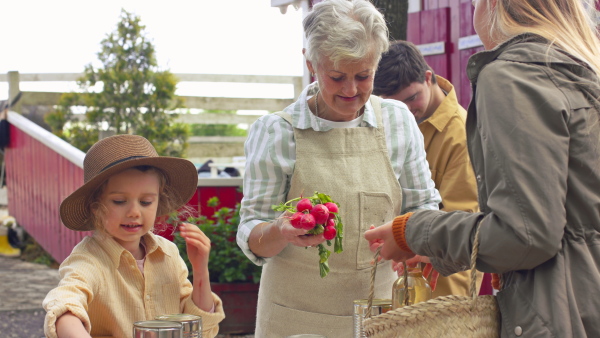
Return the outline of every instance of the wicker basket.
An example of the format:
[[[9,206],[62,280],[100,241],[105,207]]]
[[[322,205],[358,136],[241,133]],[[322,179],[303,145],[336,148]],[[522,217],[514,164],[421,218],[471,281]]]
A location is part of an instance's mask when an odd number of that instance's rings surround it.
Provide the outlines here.
[[[472,297],[460,296],[443,296],[424,302],[395,309],[382,314],[365,319],[363,325],[366,336],[376,338],[407,337],[471,337],[492,338],[500,336],[500,315],[495,296],[488,295],[484,296],[476,296],[475,276],[476,272],[475,265],[479,243],[479,222],[475,237],[471,259],[471,276],[470,291]],[[376,265],[372,268],[376,270]]]

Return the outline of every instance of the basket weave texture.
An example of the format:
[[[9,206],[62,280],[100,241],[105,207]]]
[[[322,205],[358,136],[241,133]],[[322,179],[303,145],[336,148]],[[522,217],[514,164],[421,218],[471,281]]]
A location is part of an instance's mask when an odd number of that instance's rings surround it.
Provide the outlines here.
[[[469,297],[463,296],[443,296],[424,302],[396,309],[364,320],[364,331],[367,337],[380,338],[405,337],[474,337],[488,338],[499,337],[499,327],[500,317],[495,296],[489,295],[485,296],[479,296],[475,302]]]
[[[494,338],[500,336],[500,325],[501,319],[496,297],[491,295],[481,296],[476,296],[475,277],[475,265],[479,242],[479,233],[480,221],[476,232],[471,260],[471,297],[461,296],[443,296],[409,306],[401,307],[373,317],[367,318],[363,321],[364,332],[367,337],[378,338],[413,337],[457,337]]]

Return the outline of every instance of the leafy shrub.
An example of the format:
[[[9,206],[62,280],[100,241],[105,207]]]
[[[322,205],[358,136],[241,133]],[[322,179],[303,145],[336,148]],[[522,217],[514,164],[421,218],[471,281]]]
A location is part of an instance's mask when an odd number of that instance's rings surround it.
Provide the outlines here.
[[[211,241],[211,248],[208,267],[210,275],[210,281],[220,283],[245,282],[250,282],[259,283],[262,268],[251,262],[245,255],[236,243],[236,235],[239,222],[239,216],[240,204],[238,203],[234,209],[226,207],[222,207],[217,210],[212,217],[208,217],[200,215],[199,217],[189,217],[186,222],[197,225],[206,235]],[[186,263],[191,277],[192,271],[187,255],[185,240],[176,231],[174,239],[175,244],[178,246],[180,254]],[[217,197],[212,197],[207,204],[210,207],[216,207],[221,203]]]

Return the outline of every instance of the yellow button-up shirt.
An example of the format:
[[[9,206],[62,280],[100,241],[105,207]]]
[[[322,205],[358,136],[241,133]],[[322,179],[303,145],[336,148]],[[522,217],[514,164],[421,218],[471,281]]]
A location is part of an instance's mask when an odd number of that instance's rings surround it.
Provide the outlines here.
[[[202,316],[203,337],[215,337],[218,332],[218,323],[223,320],[224,314],[221,300],[213,293],[215,308],[214,313],[205,312],[196,306],[192,299],[192,285],[188,279],[188,270],[175,244],[162,237],[149,233],[143,237],[146,247],[146,255],[143,275],[138,268],[134,257],[112,238],[95,233],[92,237],[84,238],[61,265],[59,271],[61,278],[58,287],[50,291],[42,303],[46,313],[44,328],[46,336],[52,338],[56,337],[56,319],[68,311],[78,317],[92,336],[132,337],[134,322],[152,320],[159,315],[184,313]]]
[[[468,153],[466,135],[466,110],[459,105],[453,85],[447,80],[436,75],[437,83],[447,94],[441,104],[429,118],[419,124],[419,128],[423,134],[426,156],[435,186],[442,198],[441,210],[448,211],[461,210],[469,212],[479,212],[477,193],[477,184]],[[461,272],[448,277],[439,277],[437,287],[433,294],[434,297],[445,295],[469,295],[469,277],[467,272]],[[482,273],[478,273],[478,287],[482,277]]]

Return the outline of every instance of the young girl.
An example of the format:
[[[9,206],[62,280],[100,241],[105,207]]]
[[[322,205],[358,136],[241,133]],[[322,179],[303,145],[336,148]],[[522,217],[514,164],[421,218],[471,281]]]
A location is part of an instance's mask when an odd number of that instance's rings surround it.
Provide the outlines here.
[[[92,236],[84,238],[60,266],[61,280],[57,288],[50,291],[43,302],[43,307],[47,311],[44,328],[47,337],[84,337],[97,336],[132,337],[134,322],[152,320],[159,315],[182,313],[202,316],[203,337],[214,337],[218,331],[218,324],[224,317],[221,301],[210,289],[208,266],[210,240],[195,226],[183,223],[179,228],[186,241],[188,257],[193,268],[194,284],[189,283],[187,269],[175,244],[151,232],[157,216],[167,215],[182,207],[190,199],[197,187],[197,174],[195,166],[186,159],[158,156],[150,142],[141,136],[129,135],[118,135],[98,141],[87,153],[84,162],[84,184],[61,203],[60,210],[61,220],[67,228],[78,231],[95,230]]]

